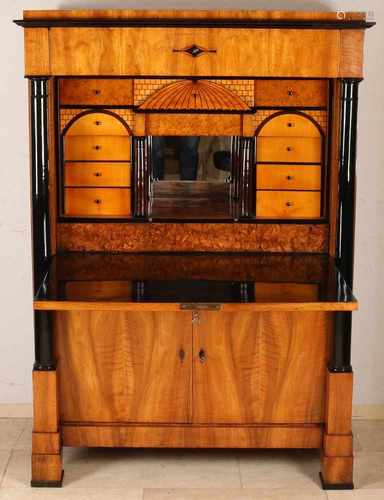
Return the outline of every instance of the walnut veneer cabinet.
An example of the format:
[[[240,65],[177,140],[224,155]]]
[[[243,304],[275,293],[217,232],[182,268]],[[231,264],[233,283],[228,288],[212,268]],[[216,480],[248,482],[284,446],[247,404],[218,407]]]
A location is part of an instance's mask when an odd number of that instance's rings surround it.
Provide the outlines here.
[[[358,86],[362,78],[364,32],[372,25],[364,13],[322,12],[80,10],[76,11],[27,11],[19,22],[25,34],[25,73],[30,85],[30,126],[36,359],[33,372],[34,408],[32,486],[58,486],[62,485],[62,446],[145,447],[315,448],[321,450],[321,480],[324,488],[353,488],[351,331],[351,312],[358,307],[352,292],[355,203],[356,134]]]

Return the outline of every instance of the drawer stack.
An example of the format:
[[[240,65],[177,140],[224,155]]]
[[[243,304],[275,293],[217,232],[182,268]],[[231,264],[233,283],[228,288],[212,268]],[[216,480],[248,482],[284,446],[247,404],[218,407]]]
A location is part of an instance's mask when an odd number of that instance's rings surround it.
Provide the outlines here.
[[[131,139],[129,131],[117,115],[108,111],[91,109],[90,112],[81,113],[68,129],[63,138],[63,175],[64,193],[63,197],[64,215],[72,217],[126,217],[131,215]],[[124,80],[95,80],[78,79],[60,81],[60,103],[67,106],[78,104],[86,106],[97,106],[111,104],[128,105],[132,99],[131,83]]]
[[[297,110],[301,107],[308,106],[312,107],[326,105],[326,81],[265,81],[257,81],[256,90],[256,101],[258,106],[285,107],[292,107],[292,110],[276,111],[259,131],[256,144],[256,216],[260,218],[282,219],[299,218],[319,218],[322,214],[322,197],[323,137],[319,129],[309,117]]]

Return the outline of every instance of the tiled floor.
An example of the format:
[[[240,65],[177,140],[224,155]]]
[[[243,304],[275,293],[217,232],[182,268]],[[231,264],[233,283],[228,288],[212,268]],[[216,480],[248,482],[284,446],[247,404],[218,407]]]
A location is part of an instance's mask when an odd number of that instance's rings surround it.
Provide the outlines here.
[[[246,500],[333,500],[356,499],[384,500],[384,421],[354,421],[355,447],[355,490],[351,492],[325,492],[320,489],[318,477],[319,457],[317,452],[307,451],[287,451],[184,450],[64,449],[65,480],[62,489],[30,489],[30,457],[31,421],[27,419],[0,419],[0,500],[64,500]]]

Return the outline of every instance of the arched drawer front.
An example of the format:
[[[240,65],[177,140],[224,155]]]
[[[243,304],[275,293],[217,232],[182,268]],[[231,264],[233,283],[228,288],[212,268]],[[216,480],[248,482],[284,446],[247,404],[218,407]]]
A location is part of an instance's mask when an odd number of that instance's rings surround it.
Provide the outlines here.
[[[120,120],[114,116],[104,112],[102,113],[89,113],[78,118],[69,128],[65,136],[68,136],[107,135],[114,136],[112,135],[125,136],[129,135],[128,130]]]
[[[319,129],[310,119],[302,115],[295,113],[285,113],[278,115],[267,122],[260,131],[259,137],[308,137],[315,138],[321,136]]]

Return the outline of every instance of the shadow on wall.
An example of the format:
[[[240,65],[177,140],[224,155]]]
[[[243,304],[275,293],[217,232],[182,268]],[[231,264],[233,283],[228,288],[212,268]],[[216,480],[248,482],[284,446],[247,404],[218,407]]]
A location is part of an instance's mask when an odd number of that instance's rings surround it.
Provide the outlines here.
[[[271,10],[293,10],[316,11],[323,11],[332,10],[330,3],[322,1],[300,0],[263,0],[255,2],[248,0],[211,0],[208,2],[205,0],[194,0],[193,5],[189,0],[163,0],[159,2],[156,0],[133,0],[129,1],[123,0],[115,0],[111,1],[101,0],[65,0],[59,3],[58,9],[105,9],[122,8],[127,9],[131,8],[142,9],[192,9],[192,4],[194,9],[240,9]]]

